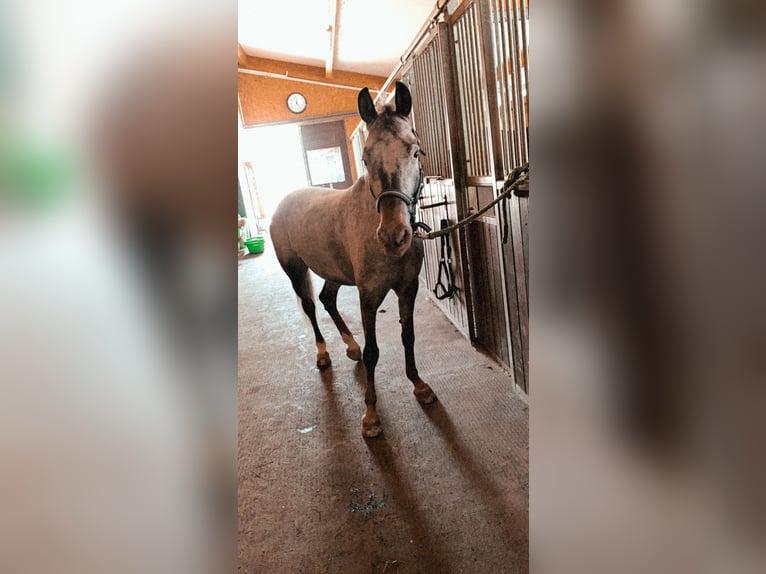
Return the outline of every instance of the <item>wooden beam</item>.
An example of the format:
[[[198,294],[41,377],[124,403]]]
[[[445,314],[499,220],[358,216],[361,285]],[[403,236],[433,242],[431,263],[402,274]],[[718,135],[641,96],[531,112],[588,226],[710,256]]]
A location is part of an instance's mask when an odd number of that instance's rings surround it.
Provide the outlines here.
[[[271,72],[246,68],[239,68],[238,71],[240,73],[271,78],[274,79],[285,80],[293,82],[299,82],[327,87],[357,91],[361,89],[362,85],[350,85],[333,82],[332,83],[315,80],[308,78],[304,78],[288,75],[287,73],[283,74],[279,74]],[[370,93],[379,93],[381,90],[374,89],[370,89]]]
[[[327,78],[332,78],[337,51],[338,30],[340,18],[341,4],[342,0],[328,0],[329,4],[329,15],[328,20],[329,24],[327,30],[329,34],[329,47],[325,65],[325,74]]]
[[[237,43],[238,51],[238,56],[237,60],[238,64],[238,67],[245,67],[247,63],[247,55],[244,49],[240,43]]]

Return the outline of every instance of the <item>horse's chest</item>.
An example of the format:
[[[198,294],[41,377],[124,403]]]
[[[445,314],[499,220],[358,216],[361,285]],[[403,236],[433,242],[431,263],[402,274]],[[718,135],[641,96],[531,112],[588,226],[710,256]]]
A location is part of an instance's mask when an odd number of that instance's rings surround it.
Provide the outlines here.
[[[401,257],[392,257],[381,254],[379,248],[375,252],[371,252],[365,257],[361,258],[359,268],[356,268],[357,284],[371,282],[387,289],[394,288],[416,281],[422,264],[422,255],[417,251],[413,249]]]

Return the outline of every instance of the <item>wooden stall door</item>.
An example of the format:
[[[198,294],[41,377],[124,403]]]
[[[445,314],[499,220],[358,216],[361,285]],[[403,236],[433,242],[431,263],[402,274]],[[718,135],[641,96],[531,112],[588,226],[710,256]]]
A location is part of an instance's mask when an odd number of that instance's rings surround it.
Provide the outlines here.
[[[462,191],[469,215],[494,200],[498,168],[494,159],[491,134],[493,109],[487,94],[487,77],[485,71],[485,43],[479,3],[469,0],[455,12],[452,22],[452,32],[454,39],[454,65],[458,88],[456,92],[460,132],[461,162],[456,168],[462,171]],[[502,364],[512,369],[512,355],[510,347],[508,304],[506,290],[505,265],[499,238],[498,221],[494,210],[490,210],[469,225],[467,233],[472,300],[472,318],[474,329],[474,340]]]
[[[515,168],[529,161],[528,148],[528,86],[529,15],[527,0],[477,0],[482,15],[481,19],[486,46],[485,55],[490,110],[496,113],[490,114],[492,143],[498,180],[502,180]],[[507,201],[508,235],[501,247],[504,261],[510,332],[510,341],[515,379],[519,386],[529,393],[529,310],[528,297],[529,279],[528,198],[514,195]]]
[[[458,194],[452,166],[456,161],[456,130],[457,116],[452,95],[454,87],[449,26],[443,22],[436,26],[424,46],[414,57],[411,66],[402,74],[402,80],[409,86],[413,99],[413,124],[426,155],[421,159],[425,177],[425,184],[419,203],[419,219],[436,231],[444,221],[449,226],[466,216],[466,208],[461,204],[462,194]],[[421,277],[430,298],[466,337],[472,338],[470,320],[470,288],[468,281],[465,230],[460,228],[448,237],[424,242],[425,254]],[[455,290],[453,296],[445,297],[445,290],[449,284],[448,272],[452,277]]]
[[[529,392],[529,306],[528,302],[529,274],[528,197],[518,197],[514,195],[508,200],[509,236],[502,248],[506,272],[506,287],[510,301],[509,310],[511,329],[511,343],[514,360],[514,372],[517,383],[524,391]]]

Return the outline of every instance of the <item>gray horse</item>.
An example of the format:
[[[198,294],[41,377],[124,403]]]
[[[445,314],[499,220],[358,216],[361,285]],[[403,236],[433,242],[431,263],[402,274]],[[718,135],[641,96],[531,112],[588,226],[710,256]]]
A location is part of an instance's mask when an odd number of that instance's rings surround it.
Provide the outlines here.
[[[331,365],[325,342],[317,324],[309,268],[326,281],[318,297],[332,318],[347,346],[346,355],[353,360],[363,360],[366,370],[365,413],[362,420],[362,435],[367,438],[378,436],[382,430],[376,409],[375,370],[380,355],[375,335],[377,310],[391,288],[397,294],[407,377],[412,381],[416,398],[422,405],[436,401],[436,395],[420,377],[415,363],[413,313],[423,255],[422,240],[413,237],[412,217],[423,177],[419,157],[423,152],[408,118],[412,105],[410,92],[403,83],[396,82],[395,105],[377,111],[367,88],[358,94],[358,111],[369,129],[362,159],[368,171],[347,190],[307,188],[294,191],[281,202],[274,214],[270,228],[271,238],[280,264],[290,279],[314,330],[317,347],[317,366],[323,369]],[[337,309],[336,300],[340,285],[356,285],[359,292],[365,343],[363,354]]]

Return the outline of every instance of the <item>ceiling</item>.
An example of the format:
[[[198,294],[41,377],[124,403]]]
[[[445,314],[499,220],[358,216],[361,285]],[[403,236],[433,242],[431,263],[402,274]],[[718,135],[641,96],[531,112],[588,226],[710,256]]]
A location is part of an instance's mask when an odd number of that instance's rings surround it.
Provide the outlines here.
[[[388,77],[436,5],[436,0],[302,0],[238,0],[238,42],[248,55],[326,68],[333,33],[327,29],[337,23],[336,40],[332,69],[362,73]]]

